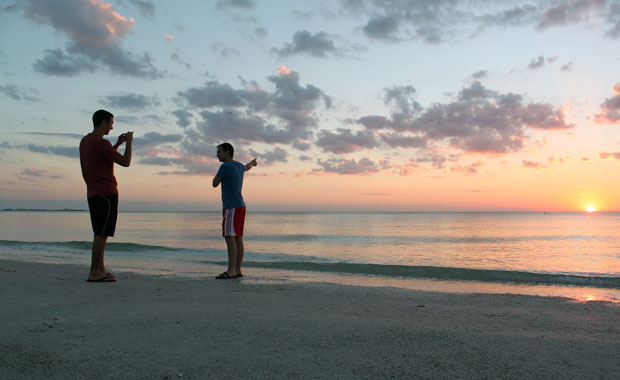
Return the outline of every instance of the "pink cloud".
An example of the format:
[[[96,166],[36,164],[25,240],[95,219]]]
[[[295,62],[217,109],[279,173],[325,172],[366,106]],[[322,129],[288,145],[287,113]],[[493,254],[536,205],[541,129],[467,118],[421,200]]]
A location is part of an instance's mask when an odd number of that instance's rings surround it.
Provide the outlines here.
[[[33,177],[40,178],[61,179],[64,177],[57,175],[50,175],[46,170],[42,170],[33,168],[25,168],[19,175],[20,179],[25,179],[29,180]]]
[[[455,149],[468,153],[502,154],[521,150],[530,139],[529,132],[533,130],[564,130],[574,128],[574,124],[566,122],[563,110],[546,103],[532,102],[525,105],[523,95],[511,93],[503,94],[485,87],[477,81],[462,89],[454,101],[446,103],[435,103],[425,108],[414,99],[415,89],[408,86],[399,86],[386,90],[385,104],[393,109],[390,116],[368,115],[359,118],[354,122],[369,130],[377,131],[386,145],[394,147],[431,147],[436,144],[448,144]]]
[[[532,161],[524,160],[522,160],[523,167],[527,168],[536,169],[541,169],[549,167],[541,163]]]
[[[594,115],[594,119],[596,123],[601,124],[615,124],[620,122],[620,83],[616,83],[612,88],[614,96],[606,99],[601,105],[601,112]]]
[[[318,163],[323,169],[314,169],[313,172],[317,172],[334,173],[342,175],[365,175],[378,172],[385,169],[389,169],[393,166],[387,160],[381,160],[378,164],[368,158],[363,158],[358,161],[354,159],[341,159],[334,158],[324,161],[318,159]]]
[[[483,162],[479,161],[475,162],[470,164],[471,165],[462,166],[458,166],[458,165],[451,168],[450,169],[453,173],[456,172],[460,172],[465,174],[466,175],[473,175],[478,173],[479,172],[479,168],[483,166],[484,164]]]
[[[620,160],[620,152],[614,152],[610,153],[604,152],[599,153],[599,155],[600,159],[606,159],[612,157],[618,160]]]
[[[34,63],[35,70],[46,75],[63,76],[74,76],[86,72],[93,72],[101,68],[107,69],[112,72],[129,76],[158,78],[164,75],[153,66],[150,55],[146,52],[141,55],[123,48],[123,40],[132,33],[136,22],[132,17],[128,18],[119,14],[110,3],[99,0],[76,1],[72,0],[38,1],[31,0],[22,2],[23,17],[37,23],[50,25],[54,30],[65,35],[69,41],[65,49],[58,48],[46,49],[44,57]]]
[[[564,163],[570,160],[570,157],[558,157],[560,158],[549,157],[548,160],[549,163],[552,163],[556,162],[560,163]]]

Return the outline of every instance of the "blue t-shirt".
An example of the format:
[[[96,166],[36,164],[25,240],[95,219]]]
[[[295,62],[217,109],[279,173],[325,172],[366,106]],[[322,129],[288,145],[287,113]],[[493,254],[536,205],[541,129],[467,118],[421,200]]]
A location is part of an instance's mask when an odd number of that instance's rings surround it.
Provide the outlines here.
[[[224,209],[228,209],[241,207],[245,207],[245,204],[242,195],[243,176],[246,170],[245,165],[235,161],[223,162],[215,176],[221,179],[221,194],[223,206]]]

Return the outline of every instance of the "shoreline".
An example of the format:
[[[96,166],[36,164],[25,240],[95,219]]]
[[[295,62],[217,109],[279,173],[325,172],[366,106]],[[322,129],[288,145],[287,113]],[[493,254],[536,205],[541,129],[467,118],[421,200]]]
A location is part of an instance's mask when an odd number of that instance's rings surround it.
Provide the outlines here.
[[[620,370],[620,309],[617,304],[602,302],[577,302],[564,298],[501,294],[470,294],[438,293],[395,288],[367,287],[325,283],[297,282],[261,283],[261,278],[254,279],[250,268],[242,280],[215,280],[210,277],[189,278],[117,272],[117,283],[85,283],[87,267],[69,264],[46,264],[0,259],[0,301],[4,306],[1,311],[0,374],[3,379],[29,378],[142,379],[277,378],[373,379],[382,378],[425,378],[440,379],[469,378],[612,379]]]
[[[520,283],[508,281],[482,281],[427,277],[387,276],[376,274],[334,271],[328,271],[294,268],[289,268],[285,265],[265,266],[259,262],[255,262],[248,256],[245,262],[246,269],[252,271],[256,275],[245,281],[263,284],[287,282],[296,283],[325,283],[335,285],[373,287],[380,288],[397,288],[406,290],[448,293],[503,294],[526,295],[546,297],[563,297],[578,301],[595,301],[612,302],[620,305],[620,289],[609,287],[590,287],[578,284],[532,283]],[[184,260],[171,260],[165,257],[145,256],[134,257],[124,255],[112,250],[107,252],[108,261],[114,272],[130,272],[150,276],[171,276],[193,278],[211,278],[226,269],[226,261],[215,261],[214,257],[205,260],[203,256],[189,256]],[[0,250],[0,260],[12,260],[46,264],[75,264],[85,266],[90,266],[90,256],[86,254],[75,255],[56,252],[50,255],[47,251],[12,249]],[[220,260],[226,256],[224,251],[216,258]],[[90,247],[91,242],[82,242]]]

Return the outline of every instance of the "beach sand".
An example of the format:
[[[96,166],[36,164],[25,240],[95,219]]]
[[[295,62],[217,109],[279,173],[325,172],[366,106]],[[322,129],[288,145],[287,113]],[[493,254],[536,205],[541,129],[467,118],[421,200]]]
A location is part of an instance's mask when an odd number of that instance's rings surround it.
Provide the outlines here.
[[[330,284],[294,283],[266,284],[252,281],[252,269],[240,280],[214,280],[211,273],[196,279],[117,273],[117,283],[85,283],[87,268],[75,265],[56,265],[0,260],[0,378],[5,379],[618,379],[620,372],[620,307],[616,304],[597,302],[574,302],[567,299],[515,295],[447,294],[388,288],[368,288]]]

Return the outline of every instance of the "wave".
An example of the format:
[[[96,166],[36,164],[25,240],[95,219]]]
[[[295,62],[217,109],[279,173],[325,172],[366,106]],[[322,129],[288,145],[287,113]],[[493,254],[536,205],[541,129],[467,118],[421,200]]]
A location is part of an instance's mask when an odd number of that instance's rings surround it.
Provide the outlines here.
[[[248,251],[244,265],[250,267],[299,271],[307,271],[331,273],[339,273],[368,276],[381,276],[394,278],[431,279],[449,281],[471,281],[495,283],[576,286],[620,289],[620,277],[561,273],[544,273],[504,270],[475,269],[451,267],[417,266],[339,262],[326,258],[308,256],[276,254],[253,254]],[[162,258],[196,262],[197,254],[205,258],[222,254],[223,250],[181,248],[131,243],[119,243],[111,242],[106,245],[106,251],[130,253],[134,256],[150,255],[155,252],[161,253]],[[84,241],[48,242],[32,242],[0,240],[0,247],[31,250],[49,250],[90,251],[92,243]],[[197,261],[206,264],[223,264],[219,261]]]
[[[469,281],[526,284],[547,285],[564,285],[620,289],[620,277],[593,276],[569,274],[535,273],[533,272],[498,270],[475,269],[448,267],[391,265],[346,263],[321,263],[301,261],[295,262],[279,262],[245,262],[244,266],[274,269],[326,272],[406,278],[443,280],[450,281]]]
[[[246,240],[269,242],[303,242],[307,243],[316,242],[336,242],[341,244],[352,243],[366,244],[373,243],[385,245],[403,245],[419,243],[446,243],[455,244],[488,243],[490,244],[497,243],[526,242],[531,241],[594,241],[609,240],[613,237],[598,235],[552,235],[530,236],[511,236],[491,237],[467,236],[463,237],[447,236],[383,236],[361,235],[333,235],[325,234],[321,235],[313,234],[290,234],[288,235],[246,235]]]
[[[61,248],[73,250],[91,250],[92,242],[82,241],[50,242],[28,242],[20,241],[0,240],[0,246],[12,248]],[[169,252],[186,250],[188,249],[162,246],[131,243],[126,243],[108,242],[106,245],[106,251],[131,252],[156,251],[171,251]]]

